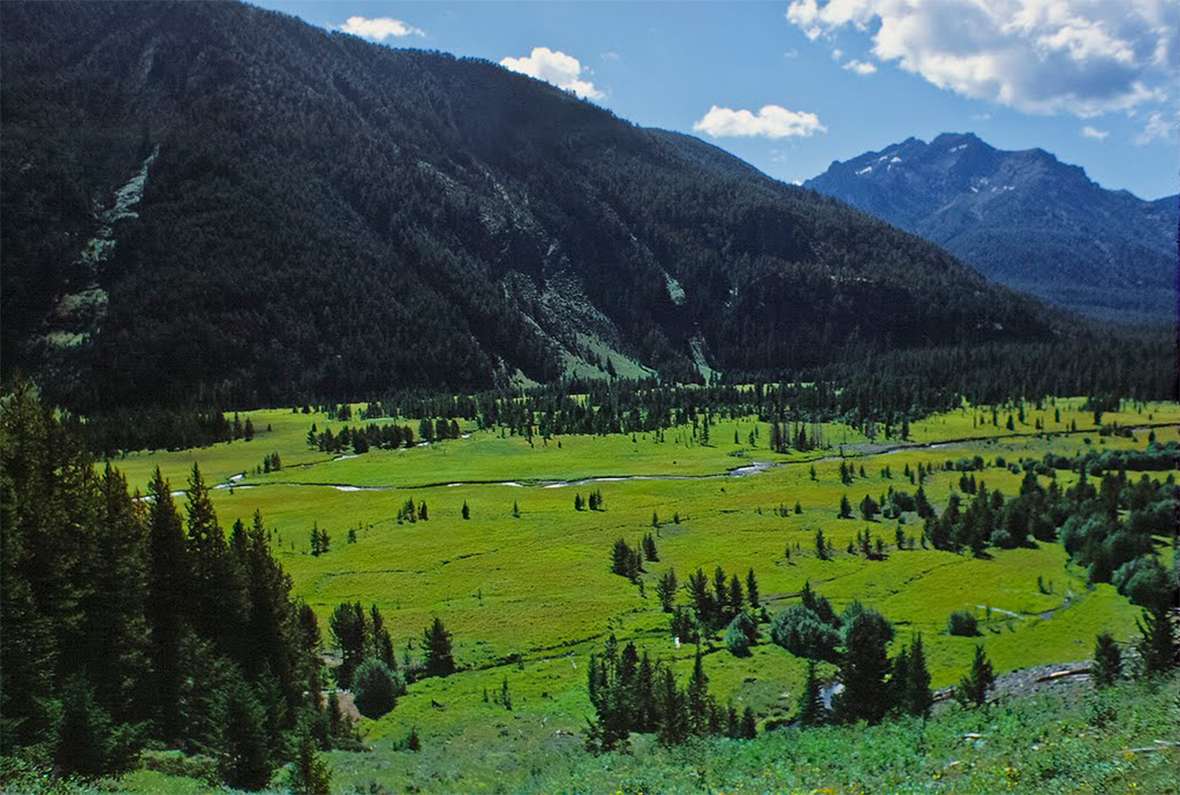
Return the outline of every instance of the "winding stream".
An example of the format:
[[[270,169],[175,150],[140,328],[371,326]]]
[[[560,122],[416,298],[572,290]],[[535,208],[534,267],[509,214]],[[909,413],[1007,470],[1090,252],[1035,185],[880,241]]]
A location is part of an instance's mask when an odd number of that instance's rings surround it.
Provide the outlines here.
[[[368,486],[339,482],[314,482],[291,480],[274,480],[245,484],[240,482],[247,473],[236,474],[214,487],[219,490],[282,486],[316,487],[332,489],[343,492],[378,492],[494,485],[516,488],[534,487],[541,488],[556,488],[577,487],[591,484],[637,481],[689,481],[751,477],[777,468],[819,464],[887,454],[910,450],[932,450],[958,444],[986,441],[1004,441],[1042,436],[1052,437],[1094,433],[1093,429],[1074,431],[1016,433],[1003,436],[981,436],[939,440],[919,443],[905,442],[890,444],[872,442],[841,446],[841,454],[831,454],[816,458],[777,462],[754,461],[717,473],[690,475],[662,474],[630,475],[609,474],[570,479],[536,479],[443,481],[406,485],[374,485]],[[1180,423],[1151,423],[1126,427],[1132,430],[1180,426]],[[332,460],[343,460],[357,456],[342,456]]]

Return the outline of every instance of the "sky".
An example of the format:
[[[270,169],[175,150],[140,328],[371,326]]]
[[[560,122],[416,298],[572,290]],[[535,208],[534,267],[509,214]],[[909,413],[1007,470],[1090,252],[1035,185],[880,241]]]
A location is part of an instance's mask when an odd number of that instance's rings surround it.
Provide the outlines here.
[[[973,132],[1000,149],[1044,148],[1066,162],[1081,165],[1098,184],[1153,199],[1180,191],[1180,0],[782,0],[778,2],[524,2],[391,2],[387,0],[256,0],[255,4],[292,14],[320,27],[357,35],[384,46],[439,50],[487,59],[570,90],[637,124],[691,133],[736,154],[775,178],[794,183],[820,174],[832,163],[915,136],[928,141],[942,132]]]

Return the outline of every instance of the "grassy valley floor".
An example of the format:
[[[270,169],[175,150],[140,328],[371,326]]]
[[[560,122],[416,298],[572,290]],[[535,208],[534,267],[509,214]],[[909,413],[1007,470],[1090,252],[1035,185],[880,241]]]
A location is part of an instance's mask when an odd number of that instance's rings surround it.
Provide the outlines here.
[[[1162,402],[1103,416],[1106,425],[1139,426],[1132,436],[1100,435],[1081,399],[1059,399],[1006,430],[1007,409],[965,408],[913,422],[910,439],[869,439],[843,425],[824,426],[825,450],[783,455],[768,450],[769,426],[752,418],[716,421],[706,446],[686,427],[650,434],[521,439],[466,426],[464,438],[401,450],[336,457],[307,447],[307,429],[342,426],[326,417],[279,410],[248,413],[259,432],[255,439],[188,451],[134,454],[116,462],[141,489],[157,464],[179,492],[193,461],[216,483],[215,506],[224,525],[262,510],[280,561],[294,579],[294,594],[313,606],[327,637],[327,616],[342,601],[377,605],[385,616],[398,654],[419,655],[423,628],[437,615],[454,634],[458,674],[414,682],[392,712],[359,725],[369,753],[328,752],[338,791],[560,791],[853,791],[1093,791],[1161,791],[1158,766],[1175,751],[1120,755],[1125,748],[1152,743],[1176,708],[1176,683],[1151,692],[1132,685],[1119,691],[1119,718],[1093,726],[1089,701],[1029,700],[980,714],[949,713],[926,727],[908,721],[869,729],[778,730],[752,743],[719,740],[668,752],[639,737],[632,756],[587,757],[580,735],[593,711],[586,694],[586,662],[611,632],[670,664],[683,682],[692,667],[693,650],[675,644],[654,592],[657,579],[671,566],[682,581],[697,568],[756,573],[770,615],[794,603],[807,580],[839,610],[858,599],[893,621],[899,645],[921,631],[935,688],[956,683],[980,642],[1000,673],[1036,665],[1087,659],[1103,630],[1124,642],[1134,635],[1137,610],[1109,584],[1091,586],[1058,543],[990,552],[984,559],[920,548],[921,522],[913,513],[896,520],[837,519],[840,497],[879,499],[890,488],[914,493],[904,468],[930,467],[924,491],[939,510],[958,486],[960,471],[943,471],[944,462],[981,457],[986,466],[973,477],[1012,497],[1022,481],[1005,464],[1093,450],[1144,448],[1151,425],[1159,443],[1179,440],[1180,405]],[[766,624],[749,657],[733,657],[717,639],[704,647],[710,689],[722,703],[755,710],[761,730],[792,718],[806,663],[770,642]],[[647,565],[643,589],[610,572],[610,546],[620,536],[635,544],[647,531],[655,534],[661,560]],[[181,786],[147,769],[126,776],[117,786],[142,793]],[[949,636],[945,627],[951,611],[976,612],[983,633],[977,638]],[[865,528],[887,545],[884,560],[869,560],[845,548]],[[428,504],[428,521],[398,522],[397,512],[407,500]],[[575,511],[573,496],[601,489],[604,511]],[[308,551],[312,526],[330,532],[330,550],[315,557]],[[835,544],[833,560],[820,560],[814,552],[817,529]],[[506,683],[513,694],[511,711],[483,697]],[[281,453],[283,470],[263,475],[254,469],[271,452]],[[413,726],[423,739],[421,753],[397,750]],[[841,462],[854,466],[852,483],[840,482]],[[1056,471],[1062,489],[1076,481],[1075,472]],[[772,465],[741,476],[729,472],[755,463]],[[960,738],[969,731],[986,735],[979,747]],[[899,530],[916,548],[896,549]],[[820,665],[821,676],[832,679],[835,667]]]

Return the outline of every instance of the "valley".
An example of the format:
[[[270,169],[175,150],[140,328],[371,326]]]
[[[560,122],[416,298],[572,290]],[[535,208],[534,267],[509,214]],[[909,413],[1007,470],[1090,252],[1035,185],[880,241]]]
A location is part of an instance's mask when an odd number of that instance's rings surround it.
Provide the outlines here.
[[[313,607],[324,626],[339,603],[375,604],[385,616],[397,655],[418,655],[422,628],[439,616],[454,635],[458,673],[413,683],[391,712],[359,725],[366,752],[327,752],[337,784],[473,791],[524,788],[534,769],[556,771],[580,758],[586,719],[594,714],[586,695],[586,662],[609,634],[637,644],[686,678],[693,664],[694,646],[675,642],[656,596],[656,581],[670,568],[682,579],[695,569],[755,572],[769,617],[795,603],[806,581],[840,610],[856,600],[881,611],[896,626],[898,643],[922,633],[934,688],[954,685],[965,670],[976,642],[982,643],[999,674],[1032,666],[1088,660],[1095,635],[1107,630],[1123,641],[1133,640],[1138,610],[1108,584],[1090,584],[1059,543],[1033,542],[1025,548],[990,550],[983,558],[918,546],[923,523],[910,511],[893,520],[836,517],[839,500],[914,488],[902,473],[930,467],[922,488],[939,509],[959,487],[960,470],[943,470],[944,462],[984,459],[974,477],[1007,496],[1020,492],[1021,477],[1006,466],[1028,459],[1143,448],[1149,432],[1160,445],[1180,440],[1180,404],[1126,404],[1101,416],[1106,428],[1139,426],[1128,436],[1100,433],[1083,399],[1058,399],[1026,412],[1024,425],[991,425],[991,407],[965,407],[912,422],[909,440],[869,439],[852,427],[832,422],[823,426],[825,449],[779,454],[768,448],[770,426],[750,416],[715,420],[706,445],[691,425],[650,433],[525,438],[464,423],[462,437],[402,449],[333,456],[308,448],[307,429],[340,428],[327,414],[278,410],[244,413],[260,431],[253,439],[176,452],[130,454],[116,463],[141,488],[157,465],[179,490],[193,462],[221,486],[210,493],[223,524],[262,511],[280,564],[293,576],[293,594]],[[765,623],[749,657],[736,657],[714,636],[702,648],[712,691],[721,702],[751,708],[766,727],[792,720],[806,662],[772,643]],[[660,561],[646,564],[642,587],[610,572],[610,544],[651,532],[657,543]],[[863,528],[886,541],[884,559],[872,560],[844,548]],[[978,615],[979,638],[948,636],[947,618],[961,608]],[[313,525],[332,537],[328,551],[313,556],[307,542]],[[601,510],[575,510],[574,498],[597,488],[603,497]],[[280,453],[283,469],[262,475],[250,467],[272,452]],[[832,559],[820,560],[814,550],[817,529],[835,542]],[[397,518],[406,500],[429,509],[425,521]],[[506,683],[512,695],[511,711],[483,697]],[[412,727],[421,735],[422,752],[395,751]],[[1063,490],[1075,484],[1077,474],[1058,470],[1055,478]],[[768,464],[739,477],[732,471],[755,462]],[[847,462],[857,473],[843,484],[839,470]],[[896,549],[898,530],[915,548]],[[836,667],[820,664],[821,676],[835,677]]]

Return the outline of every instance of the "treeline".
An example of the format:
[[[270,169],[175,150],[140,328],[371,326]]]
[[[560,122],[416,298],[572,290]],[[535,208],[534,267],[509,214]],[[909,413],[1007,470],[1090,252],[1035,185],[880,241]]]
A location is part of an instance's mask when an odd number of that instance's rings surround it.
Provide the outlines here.
[[[364,421],[395,417],[417,420],[417,426],[377,423],[346,427],[331,434],[312,427],[308,444],[329,452],[342,452],[358,442],[365,449],[407,447],[419,442],[458,438],[461,419],[480,429],[501,429],[507,434],[548,439],[565,434],[655,433],[662,440],[664,432],[675,427],[689,426],[693,441],[707,445],[721,440],[711,439],[711,427],[719,420],[754,416],[771,425],[767,444],[775,451],[808,450],[830,446],[819,423],[841,421],[872,438],[908,439],[910,422],[931,413],[959,408],[964,400],[987,402],[1006,408],[1008,430],[1015,430],[1014,417],[1024,424],[1027,410],[1053,410],[1059,422],[1060,410],[1049,394],[1091,394],[1087,404],[1099,424],[1104,411],[1142,408],[1142,400],[1171,396],[1160,384],[1119,385],[1127,391],[1098,392],[1068,384],[1048,385],[1062,391],[1041,393],[1019,379],[997,388],[987,373],[976,383],[966,379],[957,390],[889,371],[886,359],[874,359],[861,370],[849,365],[840,370],[780,374],[783,380],[717,383],[707,385],[661,384],[654,381],[562,381],[523,390],[489,390],[466,395],[405,391],[367,402],[356,412]],[[253,429],[212,410],[159,409],[97,415],[83,424],[91,449],[109,456],[120,450],[203,445],[253,436]],[[350,403],[314,404],[314,409],[346,424],[355,417]],[[760,431],[756,426],[743,438],[735,434],[734,443],[758,446]],[[944,352],[929,351],[923,357],[941,365]],[[1128,433],[1127,429],[1105,424],[1098,433]],[[311,414],[313,403],[292,408],[293,413]],[[1000,426],[999,409],[992,408],[991,423]],[[1044,431],[1038,417],[1028,430]],[[1132,395],[1126,399],[1112,398],[1112,394]]]
[[[112,457],[120,452],[147,449],[182,449],[206,446],[245,437],[245,426],[238,420],[237,429],[219,408],[213,407],[206,409],[159,408],[125,409],[99,413],[84,418],[68,417],[63,421],[71,425],[90,451],[100,456]],[[251,423],[251,439],[254,433]]]
[[[430,442],[459,438],[461,433],[458,421],[434,420],[425,417],[419,422],[417,438],[413,429],[407,425],[369,423],[364,426],[343,426],[334,435],[330,427],[320,432],[314,422],[309,429],[307,437],[308,446],[324,452],[340,453],[351,448],[357,454],[362,454],[372,449],[396,449],[400,447],[411,448],[419,441]]]
[[[130,768],[145,745],[172,747],[211,758],[221,780],[232,788],[257,789],[268,786],[278,765],[294,760],[292,787],[321,791],[305,775],[327,776],[314,751],[331,743],[321,699],[320,632],[312,609],[291,598],[291,582],[272,555],[269,532],[258,513],[249,526],[237,520],[227,534],[219,522],[202,475],[194,465],[182,515],[172,499],[172,487],[157,471],[144,498],[133,497],[123,476],[109,465],[100,471],[80,438],[24,387],[0,400],[0,516],[3,520],[0,610],[0,736],[5,753],[19,754],[62,775],[102,775]]]

